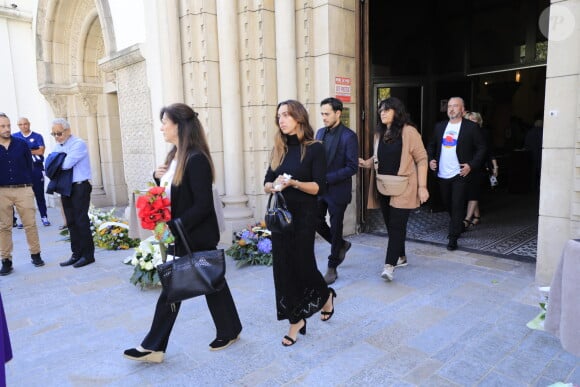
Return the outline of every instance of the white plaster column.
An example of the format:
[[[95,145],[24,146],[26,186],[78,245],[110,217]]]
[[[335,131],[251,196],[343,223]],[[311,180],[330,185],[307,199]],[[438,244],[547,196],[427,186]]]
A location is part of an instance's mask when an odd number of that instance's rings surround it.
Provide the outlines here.
[[[182,68],[181,45],[180,23],[179,12],[179,0],[165,0],[155,2],[157,5],[159,28],[163,37],[159,45],[161,62],[161,71],[163,78],[162,86],[163,90],[164,104],[169,104],[183,101],[183,85]]]
[[[239,65],[238,39],[237,0],[216,0],[217,15],[221,108],[221,116],[223,132],[224,168],[225,197],[221,197],[224,204],[224,215],[227,221],[243,219],[248,219],[252,217],[252,211],[247,205],[248,199],[244,191],[244,179],[243,136]]]
[[[161,107],[174,103],[184,101],[183,88],[181,37],[179,11],[180,7],[179,0],[165,0],[161,1],[143,1],[146,27],[146,40],[143,46],[143,55],[146,60],[148,84],[150,89],[152,126],[155,150],[156,165],[162,162],[165,158],[168,148],[159,129],[160,124],[158,118]]]
[[[277,91],[278,101],[290,99],[297,99],[297,65],[296,50],[295,0],[275,0],[275,20],[276,42],[276,58],[277,80]]]

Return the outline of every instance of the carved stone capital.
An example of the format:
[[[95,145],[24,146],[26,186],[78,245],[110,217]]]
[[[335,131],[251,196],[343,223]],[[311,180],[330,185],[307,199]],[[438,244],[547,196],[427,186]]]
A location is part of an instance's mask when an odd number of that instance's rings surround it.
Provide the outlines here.
[[[55,117],[63,117],[63,118],[67,117],[67,96],[65,95],[47,94],[43,94],[51,106]]]
[[[88,115],[93,115],[97,113],[98,97],[97,95],[87,94],[77,94],[78,99],[79,98],[82,105],[84,111],[82,112]]]

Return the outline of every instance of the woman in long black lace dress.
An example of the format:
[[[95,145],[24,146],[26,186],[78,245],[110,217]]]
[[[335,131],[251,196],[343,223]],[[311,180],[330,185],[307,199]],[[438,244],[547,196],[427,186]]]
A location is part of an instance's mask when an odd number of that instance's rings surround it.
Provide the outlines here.
[[[273,268],[277,313],[278,320],[289,320],[290,324],[289,333],[281,340],[284,346],[294,345],[298,333],[306,334],[306,319],[321,310],[321,320],[328,321],[334,313],[333,299],[336,295],[335,291],[328,287],[316,265],[314,250],[315,230],[317,211],[317,195],[325,190],[326,161],[324,145],[314,140],[314,132],[309,123],[307,111],[299,101],[289,100],[278,103],[276,121],[277,131],[269,167],[264,180],[264,191],[268,193],[282,191],[289,209],[293,216],[294,230],[283,234],[272,234],[273,256]]]

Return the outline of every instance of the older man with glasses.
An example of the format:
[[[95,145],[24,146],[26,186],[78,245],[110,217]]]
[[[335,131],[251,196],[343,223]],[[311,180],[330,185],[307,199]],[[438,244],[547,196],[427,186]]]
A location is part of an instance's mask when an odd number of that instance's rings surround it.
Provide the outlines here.
[[[0,169],[0,254],[2,262],[0,272],[2,276],[10,274],[13,270],[12,258],[13,244],[12,238],[13,210],[15,206],[23,223],[32,262],[37,267],[45,265],[40,255],[40,245],[37,226],[35,219],[35,198],[33,190],[33,170],[32,155],[28,145],[24,140],[17,138],[11,134],[11,124],[9,119],[4,113],[0,113],[0,165],[3,165]]]
[[[65,154],[58,169],[72,174],[69,186],[62,191],[55,191],[61,194],[61,200],[70,236],[72,255],[67,261],[61,262],[60,266],[72,266],[77,269],[95,262],[94,253],[94,247],[88,214],[92,189],[90,182],[91,176],[91,170],[88,149],[85,142],[81,139],[71,134],[70,125],[68,121],[62,118],[58,118],[52,121],[52,135],[57,143],[52,154],[47,159],[47,172],[49,168],[49,159],[54,159],[55,154]]]

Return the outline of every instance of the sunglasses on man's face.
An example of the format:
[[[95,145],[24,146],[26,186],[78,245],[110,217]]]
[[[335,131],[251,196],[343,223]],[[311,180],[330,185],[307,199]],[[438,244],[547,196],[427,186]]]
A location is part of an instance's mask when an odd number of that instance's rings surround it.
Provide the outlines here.
[[[51,136],[55,137],[59,137],[63,136],[64,132],[54,132],[49,134],[51,134]]]

